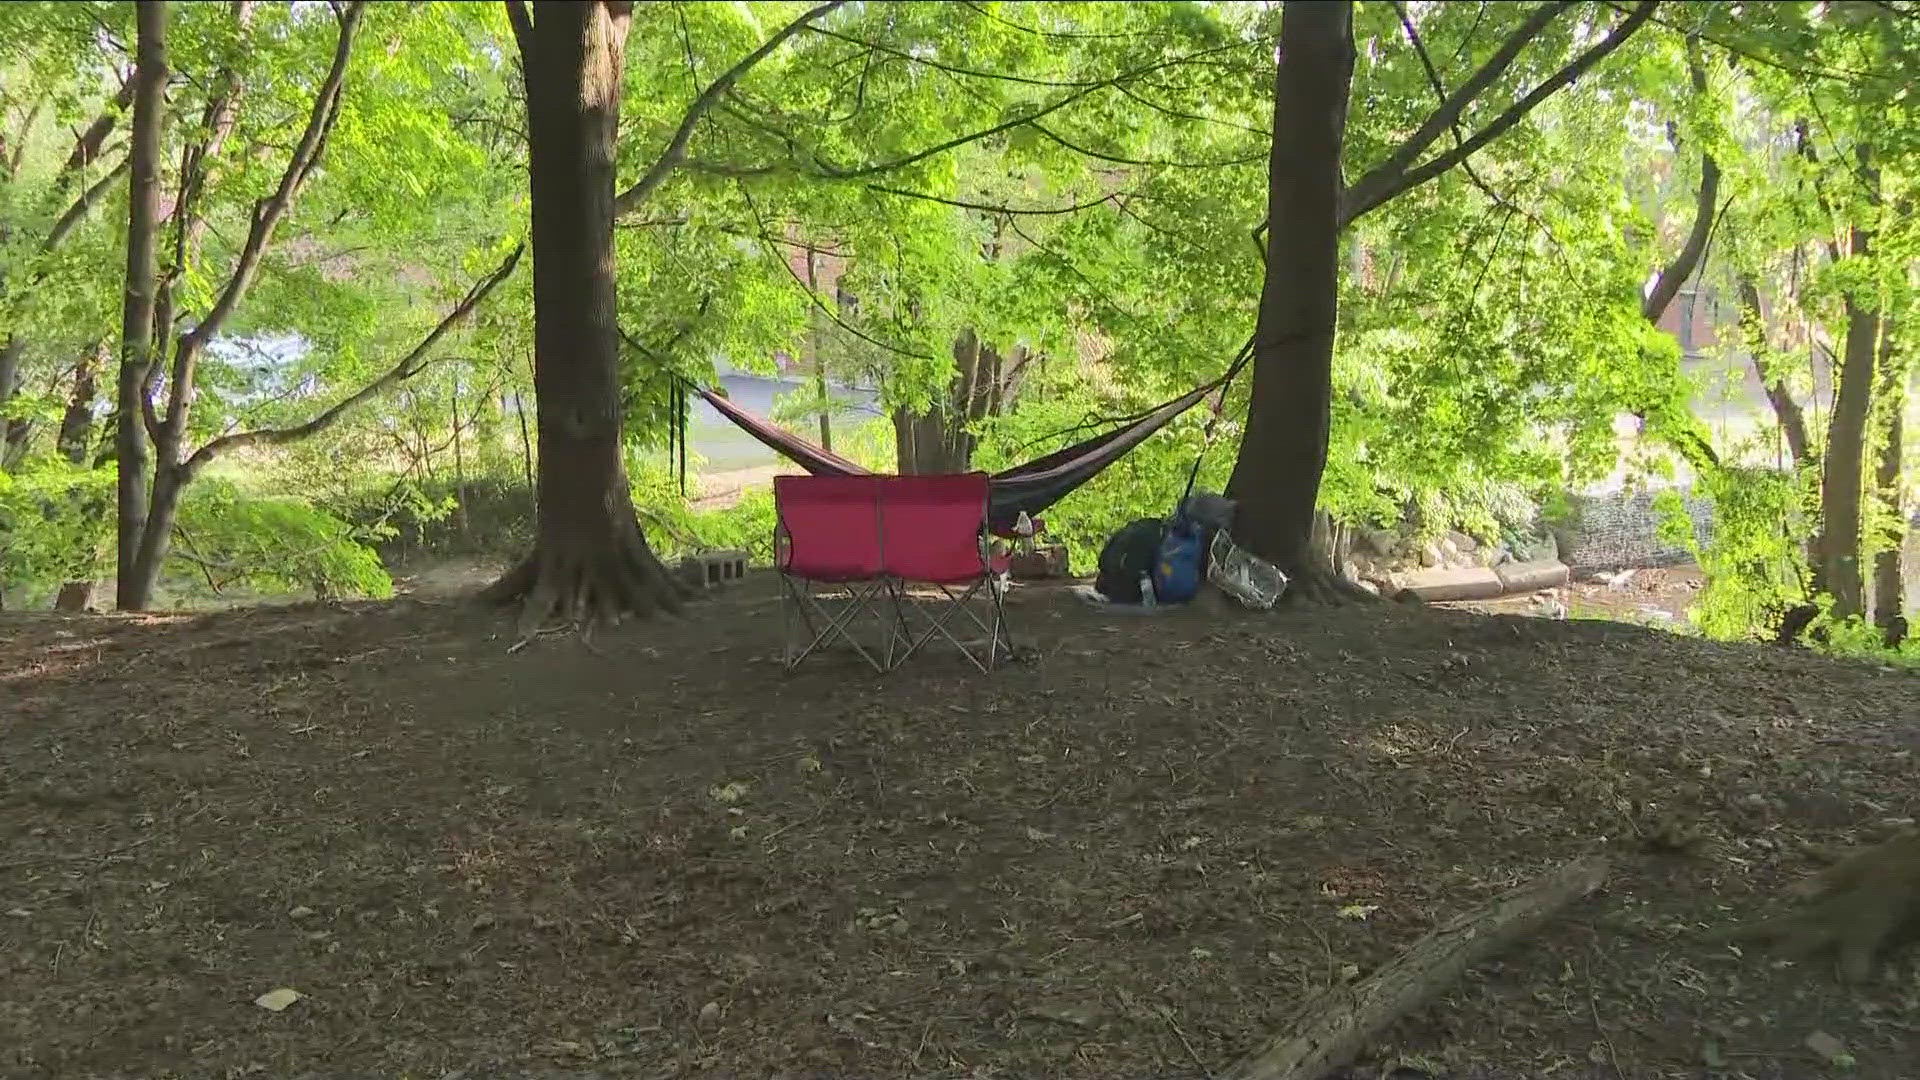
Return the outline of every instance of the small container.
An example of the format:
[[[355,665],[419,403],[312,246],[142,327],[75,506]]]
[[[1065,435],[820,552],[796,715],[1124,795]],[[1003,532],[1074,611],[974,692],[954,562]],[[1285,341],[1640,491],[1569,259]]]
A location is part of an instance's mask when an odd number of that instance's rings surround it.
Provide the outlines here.
[[[1151,576],[1150,574],[1141,574],[1140,579],[1141,603],[1143,607],[1152,608],[1156,603],[1156,596]]]

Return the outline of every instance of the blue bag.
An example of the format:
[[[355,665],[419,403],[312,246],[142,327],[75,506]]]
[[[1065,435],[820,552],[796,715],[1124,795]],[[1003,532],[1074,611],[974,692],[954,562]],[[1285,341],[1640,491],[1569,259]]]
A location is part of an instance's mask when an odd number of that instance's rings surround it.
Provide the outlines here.
[[[1152,582],[1157,602],[1163,603],[1187,603],[1196,596],[1205,577],[1205,564],[1208,540],[1204,526],[1182,517],[1171,522],[1163,535],[1152,575]]]

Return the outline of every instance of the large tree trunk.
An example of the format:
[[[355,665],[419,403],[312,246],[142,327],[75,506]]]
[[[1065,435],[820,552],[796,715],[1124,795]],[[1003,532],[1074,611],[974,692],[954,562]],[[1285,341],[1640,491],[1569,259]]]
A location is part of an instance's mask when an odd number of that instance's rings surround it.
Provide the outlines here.
[[[137,48],[131,137],[126,276],[116,408],[118,607],[126,611],[144,608],[150,598],[152,579],[138,571],[139,548],[148,523],[147,450],[143,418],[154,333],[153,321],[157,271],[156,248],[160,146],[168,73],[165,35],[167,16],[165,0],[142,0],[137,6]]]
[[[1896,361],[1893,319],[1882,319],[1879,361],[1881,380],[1878,392],[1879,404],[1887,417],[1887,429],[1881,445],[1875,479],[1876,493],[1894,524],[1883,548],[1876,553],[1873,577],[1873,622],[1891,633],[1896,633],[1904,617],[1905,600],[1902,557],[1906,536],[1906,516],[1902,484],[1904,412],[1907,404],[1906,385],[1908,377],[1905,365]]]
[[[946,397],[921,414],[897,408],[892,417],[895,432],[898,472],[919,475],[964,473],[970,469],[977,442],[972,426],[984,419],[1000,415],[1017,393],[1020,377],[1031,357],[1025,345],[1012,348],[1012,363],[994,346],[981,340],[974,329],[968,327],[955,339],[952,350],[955,364]]]
[[[522,54],[528,100],[534,279],[538,462],[536,536],[534,552],[482,595],[497,604],[523,600],[523,630],[556,615],[568,622],[587,625],[679,606],[679,590],[651,551],[638,524],[623,466],[614,252],[614,149],[621,93],[624,42],[632,4],[598,0],[582,3],[537,3],[532,17],[517,5],[511,9]]]
[[[1833,597],[1832,615],[1844,619],[1865,613],[1864,576],[1860,560],[1865,462],[1880,320],[1877,313],[1857,291],[1849,291],[1845,298],[1847,328],[1833,410],[1829,424],[1821,491],[1822,523],[1814,569],[1815,590]],[[1857,258],[1867,255],[1871,236],[1856,226],[1850,236],[1850,257]]]
[[[1338,579],[1312,548],[1316,503],[1328,452],[1332,363],[1337,316],[1342,147],[1354,57],[1351,3],[1288,0],[1283,9],[1270,167],[1266,274],[1259,305],[1248,421],[1227,493],[1238,502],[1233,539],[1285,571],[1307,598],[1326,595]]]

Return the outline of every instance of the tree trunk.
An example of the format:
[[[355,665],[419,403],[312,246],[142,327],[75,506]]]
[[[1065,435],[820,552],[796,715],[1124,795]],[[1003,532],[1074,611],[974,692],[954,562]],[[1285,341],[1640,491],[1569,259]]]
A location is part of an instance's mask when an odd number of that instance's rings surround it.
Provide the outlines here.
[[[529,631],[553,615],[584,626],[680,605],[680,591],[649,548],[635,515],[622,458],[614,240],[614,153],[622,80],[622,56],[633,5],[607,0],[579,3],[536,3],[533,17],[517,4],[510,10],[522,54],[528,100],[535,310],[535,385],[539,449],[535,548],[526,559],[487,589],[482,597],[496,603],[523,601],[522,628]]]
[[[1782,370],[1777,366],[1769,340],[1762,301],[1755,279],[1749,274],[1743,274],[1738,282],[1742,308],[1740,322],[1750,360],[1761,383],[1779,424],[1795,466],[1810,464],[1812,450],[1803,409],[1793,397]]]
[[[1906,515],[1902,486],[1904,412],[1907,404],[1906,385],[1908,377],[1905,365],[1897,362],[1894,343],[1894,321],[1890,318],[1882,319],[1879,358],[1881,381],[1877,396],[1887,419],[1887,429],[1881,447],[1875,479],[1876,492],[1893,524],[1884,548],[1876,553],[1873,578],[1873,623],[1892,633],[1904,617],[1905,602],[1902,555],[1906,538]]]
[[[153,578],[139,573],[138,557],[148,524],[147,451],[144,419],[154,333],[153,321],[157,270],[156,249],[160,143],[168,75],[165,34],[167,19],[166,0],[142,0],[137,6],[137,46],[131,140],[126,275],[116,408],[118,608],[138,611],[149,603]]]
[[[807,348],[814,376],[821,447],[829,452],[833,450],[831,415],[831,399],[829,394],[825,359],[820,347],[820,319],[818,305],[809,306],[808,317]],[[817,250],[810,246],[806,250],[806,281],[810,294],[817,294]]]
[[[1843,620],[1865,613],[1864,576],[1860,560],[1865,461],[1880,319],[1856,290],[1846,294],[1847,332],[1825,450],[1821,495],[1823,517],[1815,569],[1815,590],[1833,597],[1832,615]],[[1864,230],[1854,226],[1850,238],[1850,258],[1867,256],[1871,236]]]
[[[1755,941],[1773,945],[1789,958],[1802,958],[1825,952],[1836,953],[1842,976],[1851,983],[1866,980],[1879,954],[1910,938],[1912,929],[1920,925],[1920,831],[1909,830],[1883,843],[1848,855],[1790,891],[1805,903],[1798,909],[1755,924],[1709,934],[1707,941]]]
[[[452,382],[450,404],[452,420],[452,444],[455,460],[455,510],[460,534],[463,541],[470,537],[470,530],[462,430],[460,380],[456,372]]]
[[[23,340],[9,335],[0,348],[0,447],[11,443],[15,426],[26,421],[12,421],[5,418],[6,407],[24,383],[23,367],[25,344]]]
[[[57,442],[59,452],[73,466],[85,466],[92,450],[94,437],[93,410],[97,394],[97,370],[103,362],[100,345],[84,353],[75,369],[72,391],[62,419]],[[94,579],[65,581],[56,596],[55,610],[65,612],[81,612],[92,606],[96,585]],[[91,521],[105,512],[106,506],[82,504],[77,512]]]
[[[954,474],[968,471],[978,442],[971,426],[981,420],[999,415],[1014,397],[1018,377],[1029,357],[1024,347],[1016,346],[1017,363],[1009,369],[996,348],[980,339],[974,329],[968,328],[955,338],[952,350],[955,365],[944,399],[938,400],[923,414],[897,408],[892,417],[896,441],[898,471],[904,474]]]
[[[1351,4],[1286,0],[1283,11],[1270,162],[1266,272],[1258,311],[1249,416],[1227,494],[1238,501],[1233,540],[1286,571],[1307,598],[1326,597],[1339,580],[1324,573],[1324,560],[1314,559],[1312,539],[1318,493],[1328,453],[1333,350],[1337,318],[1342,147],[1354,57]]]

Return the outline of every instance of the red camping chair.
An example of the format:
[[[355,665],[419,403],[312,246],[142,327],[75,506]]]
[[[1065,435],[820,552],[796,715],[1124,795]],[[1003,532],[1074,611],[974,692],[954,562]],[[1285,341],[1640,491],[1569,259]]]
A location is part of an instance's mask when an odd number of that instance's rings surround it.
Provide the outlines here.
[[[945,637],[982,671],[990,670],[1000,654],[1013,652],[1005,625],[1001,577],[1007,568],[1007,558],[991,556],[987,536],[989,477],[981,471],[968,474],[882,477],[880,512],[883,562],[906,648],[892,663],[896,667],[936,636]],[[927,615],[928,625],[915,636],[907,622],[906,584],[933,585],[947,602],[937,615]],[[949,621],[963,611],[987,637],[983,660],[949,629]],[[991,619],[985,619],[968,604],[984,589],[991,603]]]
[[[884,478],[873,476],[782,476],[773,477],[776,516],[775,565],[783,583],[783,660],[789,671],[818,649],[838,638],[847,642],[879,672],[889,668],[894,638],[893,624],[873,602],[892,593],[884,572],[879,499]],[[862,609],[874,611],[886,633],[884,659],[877,659],[850,631]],[[810,639],[795,652],[794,617],[797,613]],[[832,610],[823,602],[827,593],[843,590],[847,597]],[[816,596],[815,585],[829,586],[829,590]]]

